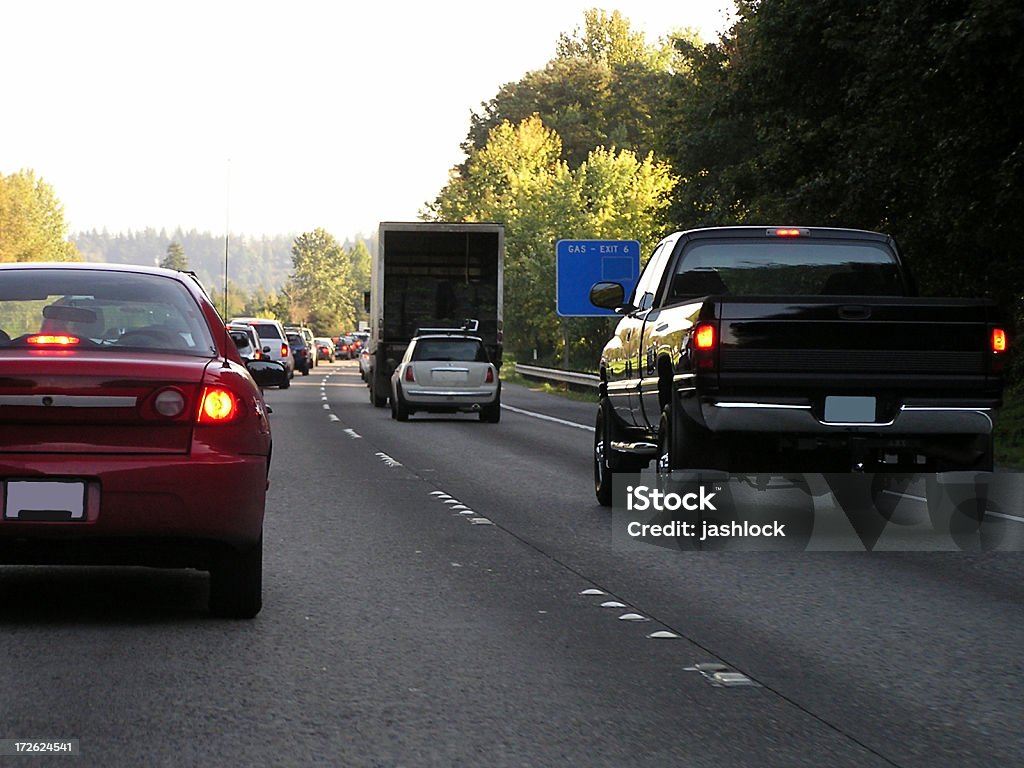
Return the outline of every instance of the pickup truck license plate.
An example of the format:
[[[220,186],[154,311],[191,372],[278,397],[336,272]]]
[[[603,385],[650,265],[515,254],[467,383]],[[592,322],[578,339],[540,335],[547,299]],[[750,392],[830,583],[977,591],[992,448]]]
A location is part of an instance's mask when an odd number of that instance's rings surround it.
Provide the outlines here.
[[[85,519],[85,483],[78,481],[43,481],[25,480],[5,482],[4,519],[28,521],[76,521]]]
[[[859,396],[826,396],[824,416],[826,422],[835,423],[873,423],[876,419],[876,398]]]

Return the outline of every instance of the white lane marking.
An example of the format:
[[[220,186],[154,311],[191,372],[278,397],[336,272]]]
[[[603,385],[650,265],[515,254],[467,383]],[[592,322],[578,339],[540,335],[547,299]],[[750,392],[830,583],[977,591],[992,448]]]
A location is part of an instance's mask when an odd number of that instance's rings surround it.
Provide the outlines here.
[[[997,517],[1020,523],[1024,523],[1024,518],[1016,516],[998,512],[987,510],[985,515]]]
[[[927,503],[927,498],[916,495],[907,493],[903,493],[887,490],[883,490],[881,494],[895,496],[899,498],[903,498],[923,504]],[[989,516],[997,517],[1019,523],[1024,523],[1024,518],[991,510],[986,510],[986,515]]]
[[[593,427],[534,412],[528,411],[504,404],[502,404],[502,408],[512,412],[555,423],[566,426],[593,432]]]
[[[339,422],[340,420],[338,416],[334,414],[329,414],[329,420],[332,422]]]
[[[598,596],[607,594],[604,591],[597,589],[592,588],[581,591],[579,594],[585,596]]]
[[[377,452],[375,455],[388,466],[392,468],[404,466],[402,464],[393,458],[386,454],[382,452]]]
[[[324,403],[322,407],[325,410],[330,410],[331,408],[329,404],[328,403]]]
[[[646,636],[650,639],[678,639],[680,636],[676,633],[665,630],[661,630],[649,634]]]
[[[348,428],[343,431],[353,439],[361,439],[362,436],[357,433],[352,429]],[[335,420],[337,417],[332,416]]]

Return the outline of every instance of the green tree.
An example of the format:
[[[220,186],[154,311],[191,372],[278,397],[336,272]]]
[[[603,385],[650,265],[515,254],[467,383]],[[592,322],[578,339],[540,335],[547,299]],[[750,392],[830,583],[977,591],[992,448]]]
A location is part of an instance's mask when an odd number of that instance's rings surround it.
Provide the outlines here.
[[[556,49],[556,57],[562,59],[583,59],[610,66],[644,63],[658,68],[664,66],[670,54],[664,49],[649,45],[643,33],[632,29],[629,21],[617,10],[610,13],[599,9],[591,9],[584,12],[584,25],[581,30],[578,26],[572,34],[561,33]]]
[[[364,293],[370,290],[372,257],[365,241],[360,239],[350,248],[345,250],[350,266],[350,300],[352,308],[352,316],[357,323],[359,319],[367,319],[364,307]],[[341,333],[348,329],[339,327],[336,332]]]
[[[189,266],[188,259],[182,245],[176,241],[172,241],[168,246],[165,258],[161,262],[160,266],[181,271],[189,271]]]
[[[77,248],[68,240],[63,208],[51,186],[41,179],[37,179],[33,171],[25,170],[6,176],[0,174],[0,262],[55,261],[70,261],[79,259]]]
[[[336,239],[321,227],[296,237],[292,248],[293,268],[288,285],[284,292],[290,300],[290,319],[307,323],[319,333],[326,329],[339,329],[351,326],[353,322],[351,262]]]
[[[514,125],[506,121],[493,129],[485,145],[470,155],[464,176],[453,170],[449,183],[425,213],[428,218],[449,221],[499,221],[505,224],[505,337],[508,348],[529,355],[535,349],[540,357],[550,361],[564,354],[563,339],[567,329],[555,313],[555,244],[562,238],[619,238],[640,239],[650,246],[659,230],[659,216],[676,181],[666,165],[649,156],[640,161],[632,151],[596,148],[575,171],[561,157],[561,138],[535,115]],[[603,336],[607,323],[574,326],[572,337],[585,337],[595,326]],[[590,356],[594,347],[587,341],[579,344]]]
[[[658,110],[670,78],[674,60],[671,44],[648,44],[642,32],[632,31],[628,21],[617,12],[592,10],[585,13],[585,27],[571,35],[563,34],[558,43],[556,56],[543,69],[527,73],[518,81],[504,85],[492,99],[481,105],[482,109],[472,114],[469,133],[462,147],[467,155],[487,142],[491,130],[506,121],[517,124],[535,114],[562,139],[561,158],[575,168],[585,161],[590,151],[599,146],[611,146],[634,150],[640,157],[656,149],[657,132],[650,116]]]

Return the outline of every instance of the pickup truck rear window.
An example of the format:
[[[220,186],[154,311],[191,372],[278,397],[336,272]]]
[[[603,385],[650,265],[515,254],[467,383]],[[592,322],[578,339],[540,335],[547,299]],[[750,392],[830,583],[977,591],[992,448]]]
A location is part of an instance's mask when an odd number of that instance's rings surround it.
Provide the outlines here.
[[[667,289],[667,303],[674,303],[682,299],[714,295],[755,296],[865,295],[878,296],[904,296],[907,290],[894,254],[882,244],[788,239],[717,242],[692,242],[686,249]]]

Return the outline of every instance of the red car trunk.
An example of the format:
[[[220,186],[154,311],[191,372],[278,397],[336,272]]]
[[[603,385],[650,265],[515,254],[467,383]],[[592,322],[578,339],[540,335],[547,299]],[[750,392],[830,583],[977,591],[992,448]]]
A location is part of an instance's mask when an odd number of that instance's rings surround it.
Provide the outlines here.
[[[0,349],[4,372],[0,379],[0,453],[149,454],[185,454],[189,453],[204,373],[210,358],[155,353],[143,354],[105,353],[100,351]],[[183,405],[178,413],[163,415],[157,398],[163,393],[162,398]]]

